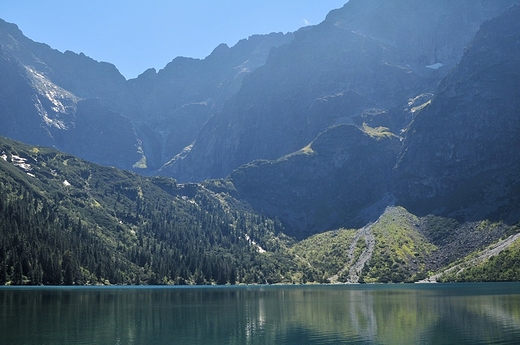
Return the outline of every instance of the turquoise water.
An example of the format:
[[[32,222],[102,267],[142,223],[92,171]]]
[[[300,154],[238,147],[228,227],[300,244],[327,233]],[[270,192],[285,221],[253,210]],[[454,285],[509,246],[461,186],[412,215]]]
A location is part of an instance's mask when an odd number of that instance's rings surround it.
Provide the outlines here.
[[[310,286],[206,287],[128,287],[22,288],[10,287],[0,288],[0,344],[422,344],[520,344],[520,284],[462,284]]]

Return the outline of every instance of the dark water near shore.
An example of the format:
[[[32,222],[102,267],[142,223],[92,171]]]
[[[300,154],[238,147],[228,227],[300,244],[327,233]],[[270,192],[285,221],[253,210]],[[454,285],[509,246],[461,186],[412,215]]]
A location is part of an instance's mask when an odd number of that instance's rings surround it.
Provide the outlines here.
[[[0,288],[0,344],[473,344],[520,344],[520,284],[466,284],[319,286],[227,287],[138,287],[16,288],[12,287]]]

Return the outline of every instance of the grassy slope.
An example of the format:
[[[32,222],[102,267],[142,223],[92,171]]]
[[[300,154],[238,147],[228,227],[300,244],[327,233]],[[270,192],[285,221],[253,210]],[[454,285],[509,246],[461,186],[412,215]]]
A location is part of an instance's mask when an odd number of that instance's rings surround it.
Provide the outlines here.
[[[413,281],[421,278],[427,272],[426,261],[427,256],[437,248],[427,240],[418,230],[419,219],[400,207],[390,207],[385,213],[373,226],[372,230],[376,239],[376,249],[369,265],[363,270],[363,278],[365,282],[392,282]]]
[[[401,208],[391,207],[385,213],[377,222],[370,226],[370,230],[375,238],[375,249],[369,262],[363,271],[362,278],[365,282],[398,282],[415,280],[425,274],[427,268],[425,262],[426,256],[434,250],[435,246],[428,241],[417,229],[418,219]],[[292,248],[293,252],[311,266],[324,274],[328,278],[334,275],[343,273],[350,268],[351,263],[355,262],[366,248],[365,238],[360,238],[355,245],[352,262],[348,254],[357,230],[348,230],[344,229],[315,235],[297,244]]]
[[[370,226],[370,230],[375,238],[375,249],[370,260],[361,273],[360,281],[368,283],[408,282],[418,281],[433,275],[432,271],[437,270],[437,257],[454,257],[452,252],[464,252],[470,244],[469,256],[453,261],[446,261],[466,268],[461,271],[454,271],[441,277],[438,281],[520,281],[520,240],[513,242],[509,248],[494,256],[477,261],[474,260],[489,242],[496,243],[500,234],[506,237],[520,232],[520,226],[510,226],[483,221],[474,226],[460,224],[449,218],[428,216],[419,218],[411,214],[401,207],[389,207],[379,220]],[[321,276],[321,281],[327,281],[335,275],[339,275],[339,282],[348,281],[348,270],[366,248],[365,237],[359,238],[354,246],[353,261],[349,255],[349,249],[353,244],[357,230],[342,229],[312,236],[294,245],[290,250],[300,261],[300,265],[310,267]],[[463,235],[476,238],[467,242],[451,235],[451,232],[464,231]]]

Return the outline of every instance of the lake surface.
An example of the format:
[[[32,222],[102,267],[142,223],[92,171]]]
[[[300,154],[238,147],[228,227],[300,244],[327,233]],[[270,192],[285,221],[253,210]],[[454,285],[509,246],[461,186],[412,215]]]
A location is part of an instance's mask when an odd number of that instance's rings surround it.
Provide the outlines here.
[[[76,287],[0,288],[0,344],[291,344],[520,344],[520,283],[505,284],[445,284],[312,286],[204,287]]]

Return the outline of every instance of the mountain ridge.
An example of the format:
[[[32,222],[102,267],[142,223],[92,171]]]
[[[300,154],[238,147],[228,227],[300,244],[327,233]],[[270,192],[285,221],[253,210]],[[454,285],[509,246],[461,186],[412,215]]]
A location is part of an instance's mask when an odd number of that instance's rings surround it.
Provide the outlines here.
[[[244,76],[263,64],[271,47],[286,43],[292,39],[292,34],[273,33],[268,35],[255,35],[240,41],[234,47],[221,46],[205,59],[176,58],[157,73],[151,68],[137,78],[127,81],[112,64],[95,61],[82,53],[78,54],[68,51],[62,53],[42,43],[37,43],[24,36],[16,25],[0,21],[0,44],[7,63],[5,70],[20,71],[9,79],[3,79],[6,88],[10,88],[16,78],[27,84],[21,95],[27,97],[26,108],[20,115],[27,117],[26,124],[32,126],[30,135],[26,135],[18,128],[12,128],[14,115],[10,116],[0,133],[32,144],[43,143],[48,146],[54,146],[68,152],[76,144],[68,139],[67,130],[75,128],[75,104],[79,101],[98,98],[106,112],[117,113],[125,125],[119,130],[122,137],[134,136],[133,143],[118,147],[129,159],[116,161],[118,167],[147,173],[156,170],[193,141],[200,127],[237,91]],[[98,150],[94,156],[85,155],[81,157],[105,164],[110,157],[102,158],[104,150]],[[20,112],[10,98],[5,101],[9,113]],[[63,125],[56,126],[46,119],[58,118]],[[39,82],[27,82],[28,77]],[[87,146],[95,147],[92,143],[85,142]],[[101,124],[108,128],[113,124]],[[129,123],[132,131],[127,131]]]

